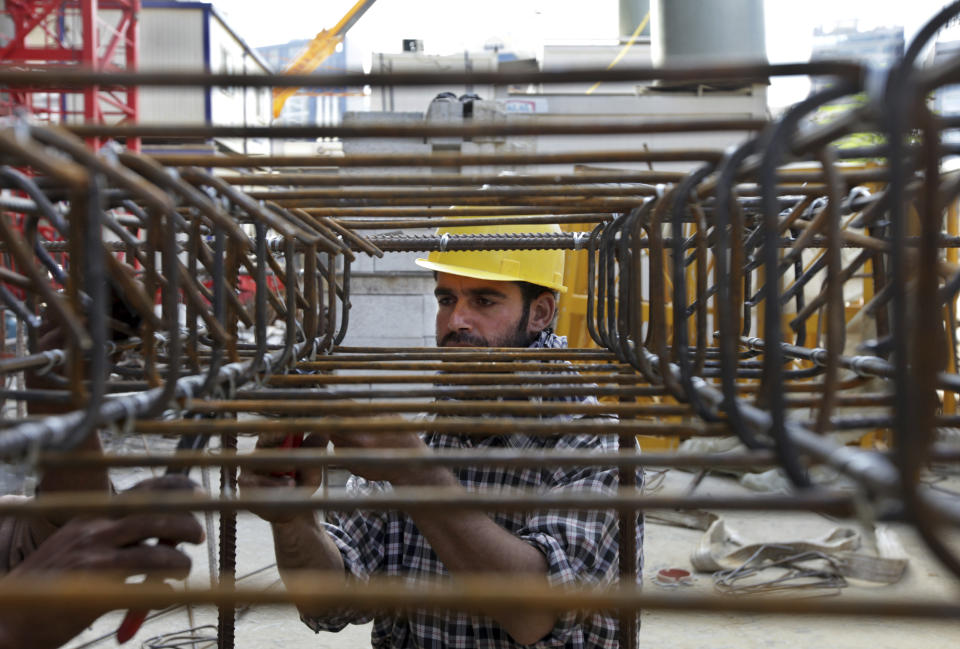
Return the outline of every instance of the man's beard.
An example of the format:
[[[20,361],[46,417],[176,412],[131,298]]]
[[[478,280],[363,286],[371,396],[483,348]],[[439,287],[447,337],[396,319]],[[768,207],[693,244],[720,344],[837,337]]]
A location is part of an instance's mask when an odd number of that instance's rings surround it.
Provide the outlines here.
[[[490,340],[473,334],[456,331],[451,331],[438,341],[438,346],[442,347],[457,344],[479,347],[511,347],[526,348],[536,339],[537,335],[527,332],[527,328],[529,316],[529,309],[525,308],[519,321],[512,331],[502,338]]]

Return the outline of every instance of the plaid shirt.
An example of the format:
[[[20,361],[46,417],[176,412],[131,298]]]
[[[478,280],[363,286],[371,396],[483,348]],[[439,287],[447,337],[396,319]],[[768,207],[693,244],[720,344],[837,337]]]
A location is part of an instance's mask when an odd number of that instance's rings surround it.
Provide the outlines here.
[[[578,511],[553,510],[490,514],[497,524],[541,551],[547,560],[549,584],[556,586],[573,585],[584,587],[610,585],[618,580],[618,516],[614,510]],[[428,579],[449,574],[410,517],[402,512],[328,512],[324,526],[340,550],[348,576],[362,581],[373,575]],[[375,617],[371,640],[374,648],[404,649],[413,647],[497,649],[520,646],[490,617],[445,611],[415,610],[404,615],[385,614]],[[614,494],[618,486],[617,469],[588,467],[559,468],[555,467],[515,468],[472,466],[454,470],[461,484],[470,492],[506,491],[520,489],[552,494],[577,491]],[[617,449],[616,436],[573,435],[548,438],[519,435],[507,435],[482,438],[431,433],[423,436],[428,447],[448,449],[497,448],[538,451],[543,449],[612,452]],[[611,614],[569,611],[559,616],[553,630],[533,647],[581,649],[618,647],[617,620]],[[326,618],[303,620],[315,630],[339,631],[348,623],[366,623],[371,616],[353,611],[340,611]],[[371,482],[352,475],[346,486],[354,494],[368,494],[391,489],[389,483]],[[565,347],[565,339],[546,331],[532,347]],[[643,522],[637,517],[638,565],[642,566]]]

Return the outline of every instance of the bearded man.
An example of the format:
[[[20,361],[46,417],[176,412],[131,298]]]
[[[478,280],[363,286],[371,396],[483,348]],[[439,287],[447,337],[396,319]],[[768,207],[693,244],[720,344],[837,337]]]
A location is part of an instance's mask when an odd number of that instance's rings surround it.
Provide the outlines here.
[[[347,579],[363,581],[376,574],[430,580],[460,574],[490,573],[539,578],[552,585],[604,586],[616,582],[618,575],[618,518],[615,510],[539,511],[489,514],[469,508],[451,511],[380,511],[328,512],[321,518],[312,513],[292,515],[262,514],[272,525],[278,566],[282,576],[305,570],[341,571]],[[436,334],[437,346],[563,348],[567,341],[550,330],[557,311],[557,292],[562,292],[564,253],[559,250],[512,250],[502,251],[436,252],[416,263],[435,272],[437,305]],[[302,620],[315,631],[338,631],[349,623],[365,623],[373,617],[372,645],[379,648],[454,647],[511,648],[523,646],[589,649],[618,647],[617,619],[608,613],[571,611],[560,614],[519,609],[484,616],[437,610],[417,610],[373,616],[355,611],[308,610],[300,609]],[[453,470],[443,467],[362,469],[347,482],[348,492],[366,495],[400,486],[436,487],[486,493],[522,489],[544,494],[580,492],[611,495],[618,487],[617,469],[606,467],[574,467],[496,468],[471,466]],[[337,448],[492,449],[616,452],[615,435],[558,435],[549,437],[515,434],[482,437],[444,434],[381,433],[332,437]],[[516,226],[465,227],[440,230],[438,234],[502,234],[522,232],[559,233],[557,226]],[[240,484],[258,487],[294,486],[299,480],[247,473]],[[638,564],[644,524],[637,518]],[[304,445],[325,445],[328,438],[315,436]],[[594,396],[560,398],[596,403]]]

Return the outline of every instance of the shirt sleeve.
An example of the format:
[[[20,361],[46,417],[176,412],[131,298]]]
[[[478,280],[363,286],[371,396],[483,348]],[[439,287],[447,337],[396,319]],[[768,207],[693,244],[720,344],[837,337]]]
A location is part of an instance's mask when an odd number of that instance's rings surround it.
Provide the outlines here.
[[[371,575],[381,570],[385,560],[388,529],[388,512],[376,512],[357,510],[349,512],[327,512],[320,525],[329,535],[341,554],[347,579],[364,582],[368,581]],[[315,631],[340,631],[348,624],[363,624],[374,618],[371,613],[347,609],[335,609],[322,618],[301,617],[302,621]],[[346,487],[353,494],[368,495],[376,492],[390,490],[387,483],[372,483],[352,475]]]
[[[531,513],[518,536],[540,550],[547,559],[549,585],[556,587],[570,586],[580,588],[603,587],[616,583],[619,577],[619,514],[612,510],[535,511]],[[619,487],[618,471],[614,468],[583,468],[570,470],[560,469],[554,471],[547,482],[546,494],[582,492],[604,495],[614,495]],[[570,610],[560,615],[551,633],[532,646],[543,649],[565,646],[572,635],[579,632],[587,618],[599,619],[587,611]],[[637,548],[637,580],[642,574],[642,554],[643,528],[642,515],[636,518]],[[638,471],[638,490],[642,484],[642,472]]]
[[[0,518],[0,575],[6,575],[25,559],[58,528],[51,523],[41,518],[11,516]],[[27,501],[28,497],[11,495],[0,496],[0,502],[7,504],[14,504]]]

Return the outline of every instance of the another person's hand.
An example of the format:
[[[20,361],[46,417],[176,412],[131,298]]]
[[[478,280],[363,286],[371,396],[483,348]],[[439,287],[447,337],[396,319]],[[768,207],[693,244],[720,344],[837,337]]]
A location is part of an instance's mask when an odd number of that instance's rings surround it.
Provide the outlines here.
[[[191,558],[174,547],[181,542],[197,544],[204,540],[204,531],[192,514],[184,512],[165,514],[136,514],[118,518],[75,518],[55,532],[9,574],[11,578],[26,579],[85,573],[122,580],[137,575],[150,574],[168,578],[184,579],[191,568]],[[0,611],[0,647],[28,647],[39,649],[58,647],[88,626],[107,610],[92,606],[83,608]],[[192,490],[198,487],[185,476],[172,475],[143,481],[131,490]],[[153,539],[164,542],[155,544],[147,543]]]

